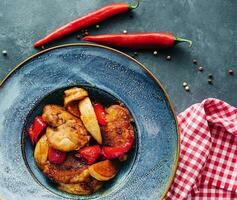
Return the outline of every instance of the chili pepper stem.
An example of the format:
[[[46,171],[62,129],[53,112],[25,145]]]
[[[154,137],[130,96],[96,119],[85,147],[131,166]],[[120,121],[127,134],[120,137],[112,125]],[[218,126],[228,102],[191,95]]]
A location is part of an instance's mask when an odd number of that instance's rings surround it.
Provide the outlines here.
[[[140,0],[137,0],[136,3],[132,3],[128,4],[129,11],[130,10],[132,10],[138,8],[140,3]]]
[[[192,41],[190,40],[178,37],[175,37],[175,43],[179,43],[184,42],[190,43],[189,44],[190,49],[192,46]]]

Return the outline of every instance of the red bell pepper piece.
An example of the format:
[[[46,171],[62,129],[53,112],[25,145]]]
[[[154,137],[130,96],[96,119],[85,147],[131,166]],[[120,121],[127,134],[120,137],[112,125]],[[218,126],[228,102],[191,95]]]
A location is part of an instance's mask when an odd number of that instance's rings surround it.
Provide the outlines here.
[[[28,131],[30,139],[32,144],[35,145],[39,139],[42,134],[45,130],[47,126],[45,122],[41,116],[37,116],[34,120],[33,124],[32,125],[29,129]]]
[[[56,164],[60,164],[64,162],[66,158],[66,153],[64,152],[59,151],[51,147],[49,147],[48,152],[48,159],[51,163]]]
[[[79,150],[77,154],[75,156],[79,158],[83,158],[87,163],[88,164],[90,165],[96,162],[101,155],[101,149],[99,145],[93,145],[95,146],[91,146],[85,147]]]
[[[83,40],[97,43],[109,46],[121,48],[136,49],[154,49],[165,48],[169,48],[180,42],[185,42],[189,43],[189,47],[193,46],[192,45],[192,41],[182,38],[177,37],[174,35],[170,33],[163,32],[149,32],[145,33],[141,33],[119,34],[108,34],[89,36],[84,37]]]
[[[102,154],[104,158],[109,159],[113,159],[118,158],[122,156],[128,152],[132,147],[134,142],[134,135],[130,135],[130,136],[127,140],[126,144],[122,145],[124,146],[116,147],[104,146],[102,149]]]
[[[103,107],[100,103],[97,103],[93,105],[96,116],[98,121],[100,125],[105,126],[107,124],[106,119],[106,113]]]
[[[88,14],[78,18],[72,21],[57,29],[42,39],[38,41],[34,44],[35,47],[39,47],[45,44],[55,40],[63,37],[64,36],[79,30],[82,29],[86,28],[90,26],[98,23],[121,13],[127,12],[130,10],[137,8],[139,6],[139,2],[138,0],[136,4],[130,4],[121,2],[113,3],[107,5]]]

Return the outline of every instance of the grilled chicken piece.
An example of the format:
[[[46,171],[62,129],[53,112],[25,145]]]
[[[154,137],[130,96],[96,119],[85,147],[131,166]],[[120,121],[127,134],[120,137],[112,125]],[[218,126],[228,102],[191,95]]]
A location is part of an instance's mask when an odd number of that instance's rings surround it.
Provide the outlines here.
[[[134,131],[133,127],[131,123],[133,120],[129,112],[125,107],[118,105],[113,105],[106,109],[107,115],[106,113],[106,118],[107,124],[104,128],[103,135],[103,139],[104,145],[109,146],[117,147],[122,146],[126,143],[128,138],[132,135],[134,138]]]
[[[84,163],[76,158],[73,154],[74,153],[68,153],[66,160],[61,164],[60,165],[56,164],[53,164],[49,162],[47,157],[48,155],[48,143],[46,135],[43,135],[37,143],[35,149],[34,156],[36,163],[41,170],[43,171],[46,176],[52,180],[57,183],[77,183],[86,182],[90,181],[91,177],[89,173],[88,167],[89,166]]]
[[[53,164],[48,161],[48,148],[49,146],[46,135],[43,135],[37,143],[36,146],[34,153],[34,157],[37,165],[47,176],[48,177],[55,182],[60,183],[77,183],[81,182],[88,181],[90,177],[88,169],[88,166],[84,163],[76,158],[72,153],[68,153],[66,160],[61,164],[60,165],[56,164]]]
[[[69,153],[67,156],[66,160],[61,164],[53,164],[49,162],[48,163],[43,169],[43,171],[47,176],[49,178],[55,182],[60,183],[65,183],[67,184],[85,182],[89,181],[90,177],[89,171],[88,170],[88,166],[84,163],[76,158],[74,155]]]
[[[44,108],[42,117],[46,122],[49,126],[46,130],[46,134],[49,145],[58,150],[66,152],[78,149],[88,144],[90,138],[83,124],[80,119],[74,116],[68,112],[62,107],[57,105],[46,105]]]

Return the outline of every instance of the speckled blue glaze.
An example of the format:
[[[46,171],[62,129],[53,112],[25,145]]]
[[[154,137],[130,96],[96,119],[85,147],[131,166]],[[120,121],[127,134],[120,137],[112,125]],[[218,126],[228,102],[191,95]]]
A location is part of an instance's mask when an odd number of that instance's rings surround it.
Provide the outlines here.
[[[132,59],[116,51],[99,46],[86,45],[78,44],[55,48],[35,56],[22,64],[2,85],[0,91],[0,145],[1,149],[0,154],[0,196],[5,200],[30,200],[33,198],[36,200],[52,200],[68,198],[73,199],[87,199],[91,198],[102,199],[160,199],[168,187],[176,166],[179,150],[179,140],[176,121],[170,104],[163,90],[156,80],[138,63]],[[26,166],[22,150],[22,141],[23,141],[26,160],[29,159],[33,152],[25,146],[29,145],[23,131],[23,139],[22,134],[26,118],[34,106],[38,102],[46,95],[60,88],[71,86],[72,85],[89,85],[100,89],[110,94],[125,103],[134,117],[137,129],[137,138],[135,152],[128,164],[118,175],[109,186],[90,196],[76,196],[60,192],[49,182],[42,175],[31,160]]]

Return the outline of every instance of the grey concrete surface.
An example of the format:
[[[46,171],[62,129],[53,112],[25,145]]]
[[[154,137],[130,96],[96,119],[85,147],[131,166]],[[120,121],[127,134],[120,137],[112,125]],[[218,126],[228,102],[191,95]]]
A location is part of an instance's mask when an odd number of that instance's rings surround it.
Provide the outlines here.
[[[101,29],[97,30],[93,27],[88,29],[90,34],[109,33],[116,33],[125,30],[129,32],[148,31],[167,31],[175,33],[177,36],[189,38],[193,40],[193,47],[190,49],[184,44],[178,46],[171,50],[167,51],[158,50],[158,55],[154,56],[152,51],[142,51],[138,52],[138,60],[149,68],[160,80],[169,94],[177,112],[180,112],[193,103],[199,102],[208,97],[213,97],[221,99],[234,106],[237,106],[237,9],[237,1],[235,0],[168,0],[143,0],[140,7],[135,11],[132,18],[127,14],[120,15],[100,24]],[[3,79],[10,70],[18,63],[38,51],[32,47],[33,43],[57,27],[75,18],[110,2],[116,2],[109,0],[72,0],[68,1],[60,0],[0,0],[0,51],[7,50],[8,54],[7,56],[0,55],[0,79]],[[46,48],[61,44],[79,42],[76,38],[76,33],[46,46]],[[189,82],[190,88],[190,92],[186,92],[182,86],[183,81]],[[213,85],[209,85],[207,82],[209,72],[213,74]],[[234,76],[228,75],[227,70],[231,67],[235,72]],[[192,58],[196,58],[198,62],[197,66],[192,64]],[[200,72],[197,70],[198,66],[203,66],[204,71]],[[167,55],[171,55],[172,60],[168,61],[165,59]],[[129,55],[133,53],[132,51],[126,51]]]

